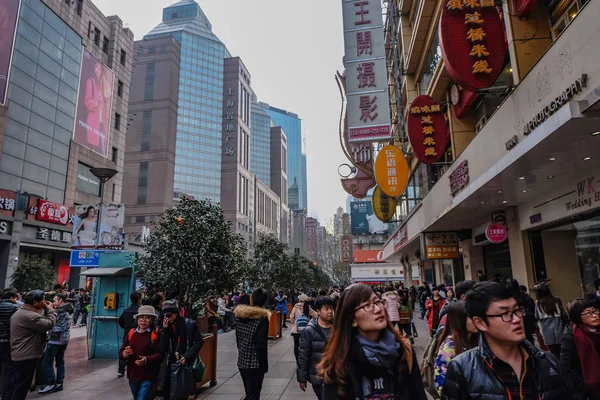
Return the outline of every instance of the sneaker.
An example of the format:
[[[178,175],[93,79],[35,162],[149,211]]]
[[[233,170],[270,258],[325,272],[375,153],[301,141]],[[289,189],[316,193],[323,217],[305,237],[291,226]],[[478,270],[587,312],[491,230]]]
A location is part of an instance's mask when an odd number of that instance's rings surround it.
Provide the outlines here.
[[[63,384],[61,383],[57,384],[56,384],[53,391],[54,392],[62,391],[63,389]]]
[[[118,377],[119,378],[120,378],[124,376],[124,372],[119,371],[117,375]]]
[[[219,334],[223,334],[223,330],[218,330],[217,334],[218,333]]]
[[[53,392],[55,385],[46,385],[45,387],[39,390],[40,395],[41,394],[44,394]]]

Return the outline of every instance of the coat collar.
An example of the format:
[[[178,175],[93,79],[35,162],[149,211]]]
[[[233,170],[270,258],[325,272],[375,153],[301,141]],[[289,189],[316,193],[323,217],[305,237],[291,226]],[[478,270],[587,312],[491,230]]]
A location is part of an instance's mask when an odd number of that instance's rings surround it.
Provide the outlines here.
[[[493,354],[482,333],[479,333],[479,348],[481,356],[485,361],[491,365],[493,360]],[[529,355],[535,359],[539,359],[544,353],[540,350],[536,348],[530,343],[525,339],[519,346],[525,350]]]
[[[257,319],[265,318],[270,319],[271,313],[267,309],[260,307],[244,305],[239,305],[235,308],[234,313],[237,318],[246,319],[259,320]]]

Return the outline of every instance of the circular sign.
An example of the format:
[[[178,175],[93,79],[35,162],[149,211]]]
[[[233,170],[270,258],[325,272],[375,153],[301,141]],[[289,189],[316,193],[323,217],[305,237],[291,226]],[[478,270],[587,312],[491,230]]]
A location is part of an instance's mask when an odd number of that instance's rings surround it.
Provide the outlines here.
[[[399,197],[406,189],[409,177],[409,166],[402,151],[397,146],[389,145],[382,148],[378,154],[375,163],[375,175],[376,181],[383,193],[391,197]]]
[[[498,244],[503,243],[508,237],[508,233],[506,227],[500,224],[493,224],[488,226],[485,233],[488,240],[493,243]]]
[[[451,88],[450,96],[451,98],[451,103],[455,106],[459,104],[461,99],[461,93],[458,85],[454,84],[453,84]]]
[[[415,98],[410,106],[407,121],[407,131],[409,140],[415,156],[422,162],[426,164],[431,164],[436,162],[443,156],[450,139],[448,125],[442,111],[441,105],[430,96],[420,95]]]
[[[387,222],[392,219],[396,211],[396,207],[398,203],[396,199],[392,197],[388,196],[383,192],[379,186],[378,186],[373,190],[372,201],[373,210],[375,215],[379,220],[383,222]]]

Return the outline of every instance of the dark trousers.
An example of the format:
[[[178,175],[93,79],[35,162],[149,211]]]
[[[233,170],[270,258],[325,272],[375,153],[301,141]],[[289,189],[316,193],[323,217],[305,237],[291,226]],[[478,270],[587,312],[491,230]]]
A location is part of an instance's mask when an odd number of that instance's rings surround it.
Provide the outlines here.
[[[412,328],[410,323],[408,324],[399,324],[398,328],[402,334],[402,330],[406,335],[406,336],[411,337],[412,335]]]
[[[244,400],[260,400],[260,395],[262,388],[265,373],[257,369],[240,369],[240,373],[243,381],[245,392],[245,396]]]
[[[321,385],[312,385],[314,391],[316,396],[317,396],[318,400],[322,400],[323,393],[323,386]]]
[[[12,382],[14,378],[14,364],[12,361],[10,353],[10,342],[2,342],[0,345],[0,360],[3,371],[3,376],[2,387],[0,393],[0,397],[3,399],[11,399],[13,387]]]
[[[14,373],[12,381],[13,390],[11,398],[6,400],[25,400],[31,386],[39,359],[31,359],[33,360],[18,361],[14,361]]]
[[[119,360],[118,373],[120,373],[124,374],[126,369],[127,363],[127,359],[122,359],[120,358]]]
[[[67,347],[67,345],[48,344],[43,357],[43,366],[48,385],[62,384],[64,380],[65,374],[64,355]],[[56,376],[54,370],[54,362],[56,365]]]
[[[422,302],[420,303],[421,313],[421,319],[423,319],[426,313],[425,305],[426,304]]]
[[[300,333],[293,333],[292,336],[294,340],[294,353],[296,361],[297,362],[298,361],[299,353],[299,347],[301,335]]]

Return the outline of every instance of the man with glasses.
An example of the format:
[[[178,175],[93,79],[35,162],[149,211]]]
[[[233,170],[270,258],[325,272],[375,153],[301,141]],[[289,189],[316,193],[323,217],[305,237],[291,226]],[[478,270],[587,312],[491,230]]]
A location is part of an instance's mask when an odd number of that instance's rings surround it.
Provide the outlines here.
[[[449,363],[441,399],[453,400],[480,399],[562,400],[571,398],[564,381],[560,374],[558,361],[551,353],[541,351],[525,340],[525,332],[523,323],[524,309],[520,307],[504,285],[493,282],[483,282],[474,286],[466,297],[466,312],[480,332],[479,346],[461,354]]]

